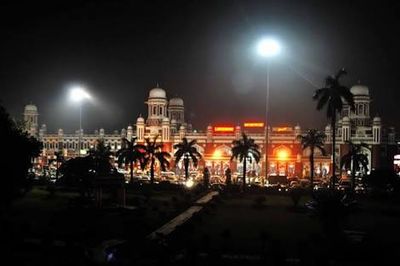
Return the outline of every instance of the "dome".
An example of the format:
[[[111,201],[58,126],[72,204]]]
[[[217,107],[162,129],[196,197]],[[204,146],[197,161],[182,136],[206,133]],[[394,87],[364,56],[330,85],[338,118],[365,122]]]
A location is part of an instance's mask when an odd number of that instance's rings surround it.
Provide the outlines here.
[[[165,90],[164,90],[161,88],[154,88],[150,90],[149,94],[149,98],[166,98],[166,94]]]
[[[377,117],[374,117],[373,122],[377,123],[375,122],[381,122],[381,118],[379,116],[375,116]]]
[[[31,104],[25,106],[25,111],[32,111],[37,112],[37,107],[35,105]]]
[[[163,123],[169,123],[169,118],[168,117],[164,117],[162,120]]]
[[[169,101],[169,105],[172,106],[170,105],[175,106],[184,106],[184,104],[183,99],[179,98],[171,98]]]
[[[171,119],[171,124],[176,124],[177,123],[176,119]]]
[[[342,119],[343,123],[347,122],[345,123],[350,122],[350,120],[348,116],[343,117],[343,121]]]
[[[295,130],[300,130],[301,128],[299,124],[298,123],[295,127]]]
[[[140,117],[137,118],[137,122],[140,123],[144,123],[144,118],[140,116]]]
[[[351,92],[354,96],[367,96],[369,95],[369,91],[368,87],[363,85],[358,84],[353,86],[352,86],[350,90]]]

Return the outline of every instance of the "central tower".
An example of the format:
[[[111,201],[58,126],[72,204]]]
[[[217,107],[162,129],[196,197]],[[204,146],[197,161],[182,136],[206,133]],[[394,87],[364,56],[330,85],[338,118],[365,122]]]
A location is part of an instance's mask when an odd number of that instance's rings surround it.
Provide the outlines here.
[[[157,86],[157,87],[150,90],[148,100],[145,102],[148,106],[148,114],[146,122],[146,125],[149,127],[152,134],[158,134],[162,132],[158,132],[161,127],[163,119],[168,117],[167,111],[167,107],[168,103],[165,90]]]

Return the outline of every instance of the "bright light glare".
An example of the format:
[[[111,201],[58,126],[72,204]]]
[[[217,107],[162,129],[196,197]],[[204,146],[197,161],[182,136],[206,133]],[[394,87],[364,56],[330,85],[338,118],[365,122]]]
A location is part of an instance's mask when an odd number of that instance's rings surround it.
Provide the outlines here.
[[[288,151],[283,149],[282,149],[278,151],[277,156],[279,161],[283,161],[288,159],[289,155]]]
[[[276,55],[280,53],[281,48],[279,44],[276,40],[269,38],[267,38],[262,40],[258,43],[257,50],[258,54],[264,57],[271,57]]]
[[[221,150],[215,150],[213,154],[213,159],[221,159],[222,158],[222,154]]]
[[[70,97],[72,101],[76,102],[80,102],[86,99],[90,99],[91,98],[90,96],[83,88],[79,87],[75,87],[71,89],[70,93]]]
[[[194,183],[192,179],[188,179],[185,183],[185,185],[188,189],[189,188],[193,187]]]

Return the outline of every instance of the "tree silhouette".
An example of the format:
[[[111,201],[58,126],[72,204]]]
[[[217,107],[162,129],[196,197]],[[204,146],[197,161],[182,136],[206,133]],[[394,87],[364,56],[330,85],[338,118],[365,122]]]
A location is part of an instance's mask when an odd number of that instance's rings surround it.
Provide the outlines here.
[[[302,135],[300,135],[297,137],[300,141],[302,146],[303,151],[304,150],[308,148],[310,149],[310,154],[309,158],[310,162],[310,169],[311,191],[311,195],[313,195],[314,169],[314,156],[315,150],[319,150],[321,151],[323,155],[325,155],[325,151],[323,147],[325,138],[325,134],[315,129],[309,129],[306,134]]]
[[[118,164],[120,165],[123,163],[129,163],[130,169],[130,182],[133,182],[133,172],[134,164],[139,161],[141,170],[143,171],[145,167],[145,149],[144,145],[139,144],[135,144],[136,138],[132,138],[131,142],[127,139],[125,138],[123,139],[122,140],[122,147],[118,152],[117,150]]]
[[[243,162],[243,175],[242,190],[245,191],[246,187],[246,172],[247,160],[248,158],[251,163],[253,159],[258,163],[260,160],[261,154],[260,156],[259,146],[255,143],[253,139],[247,137],[247,135],[243,133],[242,138],[238,140],[234,140],[232,143],[233,144],[232,151],[231,161],[234,159],[239,159],[240,162]]]
[[[333,76],[328,76],[325,80],[325,87],[316,90],[313,99],[318,101],[317,106],[317,110],[320,110],[327,106],[327,118],[330,119],[330,122],[332,130],[332,143],[333,171],[331,179],[331,184],[333,190],[335,186],[336,177],[335,173],[336,169],[335,153],[336,137],[336,119],[337,113],[341,111],[343,107],[343,99],[350,106],[351,110],[355,110],[353,95],[348,87],[344,86],[340,82],[341,77],[347,73],[344,68],[339,70],[337,74]]]
[[[368,171],[368,156],[362,153],[362,148],[368,148],[368,145],[364,143],[359,144],[355,144],[350,141],[348,141],[349,147],[349,152],[342,156],[340,164],[340,169],[343,169],[344,166],[347,169],[351,169],[351,179],[352,189],[354,192],[355,184],[355,174],[357,170],[360,170],[361,166],[367,171]]]
[[[1,174],[0,201],[0,211],[9,206],[13,200],[25,194],[30,188],[30,181],[28,171],[32,166],[33,159],[39,156],[42,148],[42,143],[35,138],[30,136],[21,128],[15,122],[10,116],[4,107],[0,105],[0,136],[3,141],[3,149],[6,153],[1,160]]]
[[[198,163],[198,162],[202,157],[200,153],[199,153],[194,145],[196,144],[196,140],[195,139],[188,142],[187,138],[183,138],[181,143],[175,144],[173,148],[177,149],[174,155],[176,165],[183,157],[183,161],[185,170],[185,179],[187,180],[189,176],[189,166],[190,160],[192,161],[194,166],[197,167]]]
[[[154,182],[154,171],[156,159],[160,164],[160,168],[164,171],[169,168],[170,164],[169,160],[171,156],[170,155],[169,153],[162,150],[163,146],[163,144],[161,143],[157,143],[157,141],[158,135],[154,137],[154,138],[152,142],[149,137],[145,139],[144,152],[145,153],[144,160],[145,165],[149,165],[150,167],[150,181],[152,185]]]

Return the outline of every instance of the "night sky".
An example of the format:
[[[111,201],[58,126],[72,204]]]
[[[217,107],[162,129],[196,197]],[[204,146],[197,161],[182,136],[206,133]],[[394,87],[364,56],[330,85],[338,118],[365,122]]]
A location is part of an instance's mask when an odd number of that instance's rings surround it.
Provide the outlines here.
[[[46,123],[51,132],[61,127],[68,131],[79,128],[78,109],[68,101],[67,90],[71,84],[80,83],[85,85],[94,97],[94,101],[83,107],[83,127],[90,131],[102,127],[109,131],[122,128],[134,123],[139,113],[146,115],[147,110],[144,104],[149,89],[159,85],[166,89],[169,97],[178,96],[184,98],[187,118],[197,128],[203,130],[208,123],[236,124],[248,120],[258,120],[264,118],[266,86],[265,82],[266,64],[255,53],[256,42],[263,36],[274,36],[283,44],[283,53],[271,62],[271,76],[270,121],[275,125],[292,125],[299,123],[303,128],[324,126],[327,122],[324,112],[318,113],[311,98],[316,86],[322,86],[324,77],[345,66],[350,74],[342,81],[349,87],[359,81],[369,87],[373,100],[372,116],[378,112],[386,125],[395,126],[400,129],[399,93],[400,76],[398,68],[400,43],[400,5],[384,1],[369,4],[365,1],[346,2],[336,1],[329,4],[323,1],[185,1],[181,3],[169,1],[54,1],[50,4],[39,1],[0,3],[1,32],[0,53],[0,100],[13,116],[20,117],[25,104],[32,102],[39,107],[40,123]]]

